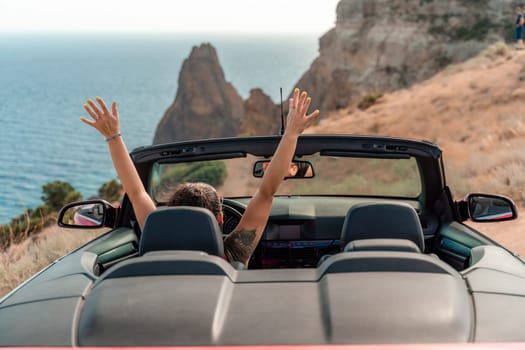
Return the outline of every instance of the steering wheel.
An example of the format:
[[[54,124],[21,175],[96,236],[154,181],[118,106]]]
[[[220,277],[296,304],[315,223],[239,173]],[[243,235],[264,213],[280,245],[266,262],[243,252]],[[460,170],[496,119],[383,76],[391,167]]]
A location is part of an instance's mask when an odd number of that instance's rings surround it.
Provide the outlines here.
[[[242,214],[236,209],[230,205],[225,203],[222,204],[222,209],[224,217],[223,228],[222,226],[223,231],[223,235],[227,235],[232,232],[239,223],[242,217]]]

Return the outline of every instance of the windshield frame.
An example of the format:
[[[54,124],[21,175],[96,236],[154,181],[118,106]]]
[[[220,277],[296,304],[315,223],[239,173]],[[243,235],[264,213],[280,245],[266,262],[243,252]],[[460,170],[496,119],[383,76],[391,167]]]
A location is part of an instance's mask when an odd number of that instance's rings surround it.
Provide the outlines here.
[[[318,152],[323,155],[337,155],[385,158],[415,157],[421,177],[421,194],[417,199],[421,202],[429,202],[428,206],[442,196],[443,191],[446,187],[441,161],[442,152],[436,145],[429,142],[398,138],[345,135],[300,135],[296,150],[296,157],[313,154]],[[280,135],[270,136],[239,137],[185,141],[137,148],[130,153],[141,178],[147,190],[152,176],[152,168],[154,163],[175,163],[204,160],[245,158],[249,155],[264,158],[271,158],[280,140]]]

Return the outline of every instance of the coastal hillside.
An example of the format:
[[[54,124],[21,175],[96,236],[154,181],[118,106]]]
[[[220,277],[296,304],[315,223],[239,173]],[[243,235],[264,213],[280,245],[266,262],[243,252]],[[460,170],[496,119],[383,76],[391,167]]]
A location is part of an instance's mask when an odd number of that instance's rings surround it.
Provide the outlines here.
[[[326,113],[318,125],[309,129],[308,133],[350,133],[354,134],[398,136],[431,141],[438,144],[443,151],[448,181],[452,188],[454,196],[461,197],[470,191],[494,192],[510,196],[521,206],[525,206],[525,155],[522,151],[525,147],[525,54],[501,43],[489,47],[478,56],[460,64],[451,65],[430,79],[407,88],[383,95],[361,95],[358,101],[346,108]]]
[[[298,80],[296,86],[310,92],[313,104],[325,112],[345,108],[356,102],[362,94],[385,93],[408,87],[430,78],[451,64],[462,62],[477,55],[493,43],[512,38],[513,0],[484,0],[480,1],[464,0],[444,1],[430,0],[342,0],[337,5],[335,26],[319,39],[319,55],[304,74]],[[245,135],[261,135],[274,133],[278,130],[272,121],[279,115],[279,108],[264,91],[254,88],[247,100],[243,101],[235,87],[228,82],[220,65],[215,48],[210,44],[203,44],[194,48],[181,67],[176,97],[160,121],[153,140],[154,144],[200,138]],[[292,91],[283,91],[287,96]]]

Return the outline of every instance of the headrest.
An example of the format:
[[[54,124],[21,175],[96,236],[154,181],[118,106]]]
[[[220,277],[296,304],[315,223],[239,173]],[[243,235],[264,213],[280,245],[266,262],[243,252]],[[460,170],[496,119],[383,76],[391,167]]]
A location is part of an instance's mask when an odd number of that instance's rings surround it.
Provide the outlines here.
[[[345,219],[341,235],[341,242],[342,248],[352,241],[366,239],[406,239],[412,241],[417,245],[421,252],[424,252],[424,237],[420,221],[415,209],[408,205],[403,203],[363,203],[352,207],[348,212]]]
[[[413,241],[405,239],[363,239],[361,240],[354,240],[350,242],[344,247],[343,251],[347,252],[352,251],[389,251],[410,252],[421,253],[420,249]]]
[[[199,207],[180,206],[159,208],[148,215],[145,222],[139,245],[139,256],[151,251],[174,250],[183,250],[202,251],[212,255],[223,257],[224,255],[222,234],[217,221],[212,212],[207,209]]]

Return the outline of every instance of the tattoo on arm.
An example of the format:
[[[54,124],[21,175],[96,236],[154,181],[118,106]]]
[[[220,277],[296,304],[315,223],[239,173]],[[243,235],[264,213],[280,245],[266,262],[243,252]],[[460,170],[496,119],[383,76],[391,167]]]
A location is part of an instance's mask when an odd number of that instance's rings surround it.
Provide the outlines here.
[[[234,261],[243,262],[241,263],[247,264],[255,248],[254,246],[254,242],[256,235],[255,229],[250,231],[234,231],[225,239],[224,243],[225,253],[227,260],[231,262]]]

